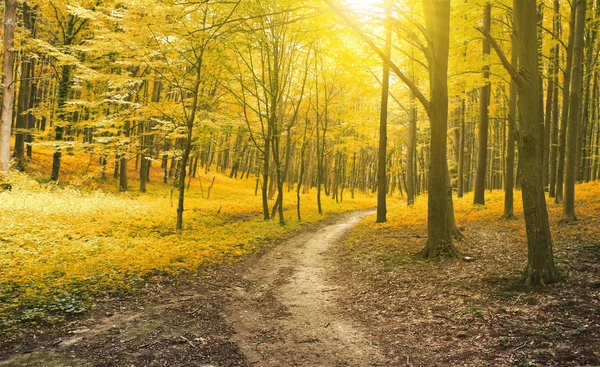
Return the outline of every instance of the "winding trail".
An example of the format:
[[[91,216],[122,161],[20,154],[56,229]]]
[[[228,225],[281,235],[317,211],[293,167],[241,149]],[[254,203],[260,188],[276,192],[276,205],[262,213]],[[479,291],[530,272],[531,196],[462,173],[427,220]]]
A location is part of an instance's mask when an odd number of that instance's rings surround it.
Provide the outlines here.
[[[249,283],[248,287],[236,289],[226,315],[236,331],[233,341],[241,348],[252,366],[383,366],[384,358],[356,324],[332,301],[342,291],[328,280],[328,270],[334,266],[324,253],[362,218],[374,212],[365,211],[347,214],[336,218],[334,222],[312,232],[306,231],[281,244],[259,260],[244,276],[244,280]]]

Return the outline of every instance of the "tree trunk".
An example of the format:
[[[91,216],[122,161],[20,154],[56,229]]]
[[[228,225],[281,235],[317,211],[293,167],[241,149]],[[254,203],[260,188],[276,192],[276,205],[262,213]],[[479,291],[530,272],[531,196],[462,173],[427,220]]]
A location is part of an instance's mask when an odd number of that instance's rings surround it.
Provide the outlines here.
[[[452,243],[450,228],[448,228],[447,187],[448,174],[446,157],[447,153],[448,93],[448,73],[450,0],[423,0],[425,20],[430,46],[433,56],[429,69],[430,81],[430,98],[428,112],[431,128],[430,155],[428,190],[428,239],[425,247],[421,252],[421,256],[425,258],[431,258],[443,256],[459,256],[458,252]]]
[[[127,167],[128,159],[127,159],[125,154],[122,154],[119,162],[120,166],[119,179],[119,191],[123,192],[128,190],[127,171]]]
[[[553,94],[552,111],[552,122],[550,142],[549,167],[549,197],[556,197],[557,166],[558,146],[559,116],[559,100],[558,96],[559,92],[559,59],[560,48],[557,43],[554,47],[554,58],[553,62],[555,66],[554,81],[554,86],[555,90]],[[556,36],[554,37],[559,37],[561,28],[560,23],[560,0],[554,0],[554,8],[553,31]]]
[[[573,56],[576,12],[574,8],[571,8],[570,31],[567,50],[567,61],[563,77],[563,96],[562,107],[561,124],[559,138],[559,146],[556,181],[556,195],[555,199],[556,203],[560,203],[563,198],[563,192],[564,172],[566,145],[567,126],[568,122],[570,105],[569,101],[571,82],[571,74],[573,66]]]
[[[410,96],[409,125],[407,151],[407,180],[406,184],[407,196],[407,205],[413,205],[415,200],[416,171],[416,159],[415,155],[416,151],[416,143],[417,117],[417,110],[415,97],[411,90],[410,92],[409,90]]]
[[[542,171],[540,156],[542,152],[538,125],[539,121],[539,78],[537,46],[537,34],[536,23],[532,21],[537,15],[536,0],[514,0],[513,5],[514,13],[515,39],[516,45],[512,47],[517,51],[519,63],[519,73],[517,82],[519,86],[518,108],[519,112],[519,160],[522,172],[522,194],[528,244],[528,262],[524,274],[524,284],[529,285],[542,285],[550,283],[556,280],[552,244],[545,198],[541,175]]]
[[[388,62],[383,62],[382,90],[381,95],[379,134],[378,165],[378,176],[377,209],[377,214],[376,223],[381,223],[386,222],[386,211],[387,213],[386,202],[387,185],[386,176],[387,140],[387,114],[389,94],[389,84],[390,68]],[[391,55],[391,39],[392,33],[391,26],[388,21],[386,26],[385,35],[385,53],[388,60]],[[387,16],[391,17],[392,6],[391,1],[387,0],[386,5]]]
[[[483,77],[486,84],[480,88],[480,103],[478,143],[478,157],[474,195],[474,204],[485,205],[485,180],[487,164],[488,135],[489,125],[489,109],[488,109],[490,97],[489,70],[489,64],[483,67]],[[484,7],[483,28],[484,32],[489,33],[491,28],[491,6],[488,2]],[[488,58],[490,53],[490,42],[484,38],[483,45],[483,59]]]
[[[514,188],[515,144],[515,140],[517,125],[517,86],[515,81],[511,79],[510,88],[508,120],[508,126],[507,149],[505,169],[505,187],[504,210],[502,218],[507,219],[514,219]],[[511,56],[511,65],[518,65],[518,56],[514,47]],[[513,38],[513,44],[517,43]]]
[[[567,131],[567,149],[563,212],[562,223],[569,223],[576,220],[575,210],[574,206],[575,202],[575,189],[577,158],[577,150],[578,122],[581,121],[581,100],[583,81],[583,55],[586,15],[587,0],[577,0],[575,11],[576,13],[576,22],[573,55],[573,67],[571,77],[571,82],[569,116]]]
[[[460,132],[459,141],[458,164],[457,189],[459,198],[462,198],[464,194],[464,179],[465,151],[464,153],[465,147],[465,100],[463,99],[461,100],[460,115]]]
[[[2,82],[3,86],[2,111],[2,126],[0,132],[0,171],[8,172],[10,160],[10,139],[13,116],[15,83],[14,82],[14,71],[13,67],[14,61],[14,36],[16,24],[16,12],[17,4],[16,0],[4,0],[4,36],[3,44],[4,48],[3,63],[3,73]]]

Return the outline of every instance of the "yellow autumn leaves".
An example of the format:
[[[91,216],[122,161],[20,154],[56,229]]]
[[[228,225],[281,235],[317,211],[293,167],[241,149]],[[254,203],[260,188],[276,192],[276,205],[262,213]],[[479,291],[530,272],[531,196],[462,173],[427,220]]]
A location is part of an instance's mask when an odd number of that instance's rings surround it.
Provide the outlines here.
[[[186,226],[182,235],[178,236],[173,228],[175,209],[171,207],[167,187],[156,187],[157,191],[151,195],[139,196],[132,194],[113,195],[97,191],[84,193],[74,189],[40,185],[22,176],[11,178],[11,182],[17,182],[13,190],[0,193],[0,301],[0,325],[26,311],[43,307],[41,313],[63,309],[51,306],[68,296],[85,304],[90,296],[128,291],[143,277],[159,272],[172,274],[211,265],[232,262],[302,225],[295,220],[295,192],[291,192],[284,203],[288,224],[284,227],[275,222],[265,222],[260,215],[260,196],[254,196],[255,179],[232,179],[218,173],[209,200],[203,199],[214,174],[202,175],[203,192],[197,180],[193,181],[186,203]],[[373,206],[373,200],[365,195],[357,195],[353,201],[348,192],[343,203],[337,204],[328,197],[324,203],[326,213],[334,213]],[[313,222],[321,218],[317,213],[315,194],[302,195],[303,221]]]

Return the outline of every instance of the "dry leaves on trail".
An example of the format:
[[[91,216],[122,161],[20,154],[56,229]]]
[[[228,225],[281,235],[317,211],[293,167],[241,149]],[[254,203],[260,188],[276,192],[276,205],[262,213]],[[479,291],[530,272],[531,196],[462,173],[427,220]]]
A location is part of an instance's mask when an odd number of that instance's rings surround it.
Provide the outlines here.
[[[556,262],[565,280],[542,289],[526,289],[517,282],[528,257],[520,198],[516,200],[515,209],[518,219],[511,221],[498,220],[503,211],[502,192],[488,193],[486,206],[473,206],[471,195],[455,200],[457,221],[466,238],[457,243],[459,250],[473,259],[424,262],[414,256],[425,244],[426,223],[424,198],[419,198],[414,208],[407,208],[403,202],[393,206],[388,214],[389,223],[374,225],[369,217],[336,250],[341,267],[335,278],[352,291],[339,299],[353,314],[375,329],[373,338],[381,343],[382,350],[396,363],[404,365],[408,359],[412,366],[488,365],[493,366],[569,366],[600,364],[600,230],[597,219],[600,209],[600,184],[591,183],[577,186],[579,223],[567,226],[557,226],[563,209],[559,205],[549,203]]]

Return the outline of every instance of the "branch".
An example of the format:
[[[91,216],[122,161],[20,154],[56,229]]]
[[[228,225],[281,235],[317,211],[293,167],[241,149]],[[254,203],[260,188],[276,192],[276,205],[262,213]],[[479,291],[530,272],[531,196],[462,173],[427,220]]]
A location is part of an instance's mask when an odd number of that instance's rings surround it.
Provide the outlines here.
[[[421,103],[426,111],[430,112],[430,102],[423,94],[419,88],[400,70],[396,64],[392,62],[388,56],[378,47],[374,43],[360,28],[357,24],[344,13],[329,0],[322,0],[344,20],[351,29],[355,31],[360,38],[377,54],[407,86]]]
[[[513,80],[519,85],[523,83],[522,77],[514,66],[510,62],[494,38],[490,35],[491,34],[480,27],[475,27],[475,29],[481,33],[490,43],[502,63],[502,64]]]

